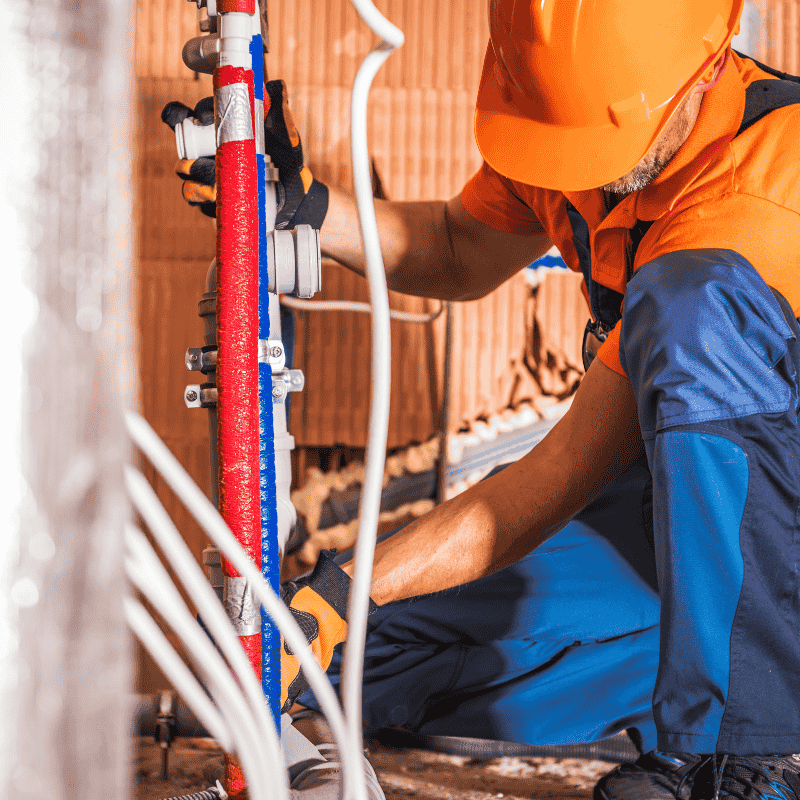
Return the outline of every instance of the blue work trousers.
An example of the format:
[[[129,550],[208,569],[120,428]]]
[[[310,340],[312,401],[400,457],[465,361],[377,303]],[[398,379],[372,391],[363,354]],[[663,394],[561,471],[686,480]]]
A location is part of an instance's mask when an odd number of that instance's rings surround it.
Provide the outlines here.
[[[487,738],[541,745],[594,741],[629,728],[645,752],[650,749],[702,753],[768,754],[800,752],[800,583],[798,573],[800,493],[796,324],[748,262],[729,250],[695,250],[664,257],[639,269],[627,287],[620,354],[636,396],[647,455],[559,532],[519,562],[495,574],[453,589],[384,605],[370,618],[364,673],[364,720],[369,727],[395,726],[431,734]],[[342,653],[337,651],[328,674],[338,687]],[[311,694],[300,701],[316,707]]]

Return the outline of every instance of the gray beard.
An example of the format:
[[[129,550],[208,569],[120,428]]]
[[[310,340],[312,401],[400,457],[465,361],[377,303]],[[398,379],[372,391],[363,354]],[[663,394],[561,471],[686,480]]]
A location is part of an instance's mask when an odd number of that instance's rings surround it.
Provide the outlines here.
[[[650,163],[641,163],[624,176],[602,187],[604,191],[625,196],[642,189],[658,177],[672,158],[655,157]]]

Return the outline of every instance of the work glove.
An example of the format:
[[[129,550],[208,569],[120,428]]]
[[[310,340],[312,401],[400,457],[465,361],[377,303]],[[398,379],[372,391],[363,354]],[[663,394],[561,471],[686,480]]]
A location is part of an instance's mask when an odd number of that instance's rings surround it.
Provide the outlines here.
[[[183,197],[192,206],[199,206],[203,214],[212,217],[216,217],[215,157],[202,157],[194,159],[180,159],[175,171],[183,181],[182,188]],[[175,101],[168,103],[164,108],[161,115],[163,121],[170,126],[173,130],[188,117],[194,118],[202,125],[214,125],[213,96],[200,100],[193,110],[182,103]]]
[[[279,171],[279,180],[276,186],[277,213],[275,225],[277,229],[292,229],[300,224],[309,224],[315,229],[321,229],[328,207],[328,187],[313,178],[310,170],[304,163],[302,144],[289,108],[285,81],[275,80],[265,84],[270,106],[265,118],[265,151]],[[191,160],[186,159],[179,161],[176,172],[184,180],[183,197],[192,205],[199,205],[202,212],[210,216],[216,216],[216,196],[214,158],[199,158]],[[192,116],[203,124],[213,124],[213,98],[205,98],[192,110],[178,102],[169,103],[162,112],[162,120],[173,129],[187,117]]]
[[[349,576],[326,553],[322,553],[313,572],[300,579],[286,582],[281,589],[281,597],[306,637],[307,642],[324,671],[330,664],[335,646],[346,640],[348,627],[346,615],[351,583]],[[297,698],[306,693],[310,686],[300,667],[300,662],[286,642],[282,639],[281,652],[281,710],[283,714],[293,706]],[[370,599],[369,614],[373,613],[379,607]]]

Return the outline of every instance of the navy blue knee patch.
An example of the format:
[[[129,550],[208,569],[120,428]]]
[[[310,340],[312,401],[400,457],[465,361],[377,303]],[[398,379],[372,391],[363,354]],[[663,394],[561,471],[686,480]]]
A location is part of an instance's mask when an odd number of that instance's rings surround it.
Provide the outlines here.
[[[636,394],[643,437],[650,438],[666,427],[733,418],[760,413],[786,412],[796,396],[794,358],[785,358],[795,337],[774,295],[750,263],[732,250],[721,249],[696,249],[667,254],[639,268],[626,288],[620,347],[621,364],[631,381]]]

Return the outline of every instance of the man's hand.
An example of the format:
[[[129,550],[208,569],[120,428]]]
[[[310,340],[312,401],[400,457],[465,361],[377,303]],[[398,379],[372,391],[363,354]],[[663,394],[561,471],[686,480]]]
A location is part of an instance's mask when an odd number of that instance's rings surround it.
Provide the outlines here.
[[[177,175],[183,180],[182,191],[184,199],[192,206],[199,206],[204,215],[216,217],[215,160],[212,156],[192,159],[180,159],[176,168]],[[187,118],[194,118],[202,126],[214,125],[213,97],[203,98],[192,110],[181,102],[173,101],[166,105],[162,111],[162,121],[169,125],[173,130]]]
[[[304,163],[302,144],[289,107],[285,82],[281,80],[267,81],[266,88],[270,106],[265,118],[265,150],[279,171],[279,182],[277,186],[277,204],[276,229],[292,229],[301,224],[308,224],[316,230],[320,230],[327,212],[329,198],[328,187],[313,178],[310,170]]]
[[[304,162],[302,145],[289,108],[285,83],[280,80],[267,82],[266,89],[269,99],[269,108],[265,120],[265,151],[278,170],[276,229],[292,229],[300,224],[308,224],[317,230],[321,229],[328,207],[329,195],[327,187],[315,179]],[[215,161],[213,157],[202,157],[195,159],[183,159],[178,162],[176,173],[183,181],[183,196],[190,205],[198,206],[205,215],[216,217]],[[214,125],[213,97],[201,100],[193,110],[178,102],[172,101],[162,110],[162,120],[173,129],[188,117],[193,117],[202,125]]]
[[[323,552],[314,570],[309,576],[283,584],[281,595],[304,634],[316,658],[324,670],[329,666],[334,648],[346,638],[348,627],[346,619],[351,580],[330,557]],[[282,640],[281,655],[281,699],[282,713],[288,711],[294,704],[295,700],[309,690],[309,683],[301,671],[299,659]],[[376,604],[370,602],[370,613],[377,609]]]

